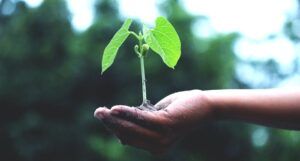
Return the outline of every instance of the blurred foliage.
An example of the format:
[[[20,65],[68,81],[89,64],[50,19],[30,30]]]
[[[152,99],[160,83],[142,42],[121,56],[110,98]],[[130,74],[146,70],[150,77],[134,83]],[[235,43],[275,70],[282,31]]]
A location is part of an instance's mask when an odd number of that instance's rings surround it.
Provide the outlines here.
[[[78,33],[73,30],[70,21],[70,15],[65,2],[61,0],[46,0],[37,8],[29,8],[23,1],[1,0],[0,5],[0,103],[1,107],[0,120],[0,152],[1,160],[18,161],[33,161],[37,160],[50,161],[54,160],[75,161],[85,160],[96,161],[104,160],[115,161],[187,160],[226,161],[242,160],[246,161],[259,160],[270,160],[274,161],[297,160],[300,156],[297,150],[300,146],[299,134],[287,131],[267,129],[263,136],[269,138],[264,145],[257,147],[252,144],[252,133],[261,127],[235,123],[224,123],[203,125],[199,130],[185,139],[171,151],[167,158],[156,158],[141,150],[130,147],[122,146],[100,122],[93,118],[93,112],[98,106],[119,104],[138,105],[141,101],[141,95],[139,63],[131,47],[136,43],[133,38],[122,47],[114,65],[102,78],[100,74],[100,61],[101,53],[109,40],[124,20],[120,18],[115,0],[100,0],[95,2],[96,18],[94,23],[89,29],[82,33]],[[232,45],[239,34],[216,35],[210,38],[202,39],[193,34],[191,27],[195,22],[201,20],[201,17],[192,16],[175,0],[166,0],[159,6],[162,12],[174,25],[182,40],[182,56],[175,70],[171,70],[162,63],[158,55],[152,54],[146,58],[146,75],[148,82],[148,94],[153,103],[170,93],[182,90],[246,87],[236,80],[234,69],[236,59],[232,49]],[[142,26],[136,22],[132,28],[136,30]]]

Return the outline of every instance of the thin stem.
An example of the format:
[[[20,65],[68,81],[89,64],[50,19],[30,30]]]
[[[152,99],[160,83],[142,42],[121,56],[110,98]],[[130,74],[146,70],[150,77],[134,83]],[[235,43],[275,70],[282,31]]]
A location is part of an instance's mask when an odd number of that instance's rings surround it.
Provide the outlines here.
[[[129,31],[130,33],[131,34],[138,39],[139,43],[139,44],[134,47],[134,50],[139,57],[140,59],[141,71],[142,85],[142,89],[143,103],[141,104],[147,104],[148,100],[147,101],[146,84],[145,72],[144,61],[144,57],[147,51],[145,50],[144,52],[143,45],[143,36],[141,32],[138,34],[134,33],[136,32]]]
[[[131,31],[128,32],[134,36],[139,40],[140,38],[135,32]]]
[[[145,70],[144,65],[144,56],[140,56],[141,71],[142,85],[143,100],[143,103],[146,103],[147,101],[146,86]]]
[[[138,36],[139,38],[139,50],[140,48],[139,52],[140,54],[139,59],[140,57],[141,70],[142,86],[143,104],[147,102],[146,84],[145,72],[144,61],[144,56],[143,45],[142,47],[143,43],[143,37],[141,33],[140,32]]]

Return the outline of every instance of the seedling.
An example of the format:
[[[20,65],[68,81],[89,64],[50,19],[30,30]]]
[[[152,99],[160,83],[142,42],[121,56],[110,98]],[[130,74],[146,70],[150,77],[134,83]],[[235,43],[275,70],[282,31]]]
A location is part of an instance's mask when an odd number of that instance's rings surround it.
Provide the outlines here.
[[[148,54],[149,48],[155,53],[159,54],[165,64],[169,67],[173,69],[177,63],[180,57],[181,53],[181,43],[178,35],[176,31],[172,25],[168,20],[163,17],[158,17],[156,20],[156,25],[154,28],[150,29],[143,24],[143,32],[136,33],[129,30],[132,21],[131,19],[127,19],[119,30],[115,34],[109,43],[104,50],[104,53],[102,59],[102,75],[113,63],[115,58],[120,47],[128,37],[130,35],[134,36],[138,40],[138,44],[134,46],[134,50],[140,60],[141,70],[142,88],[143,100],[142,105],[138,108],[146,110],[155,110],[155,109],[147,98],[146,87],[146,83],[144,63],[144,57]]]

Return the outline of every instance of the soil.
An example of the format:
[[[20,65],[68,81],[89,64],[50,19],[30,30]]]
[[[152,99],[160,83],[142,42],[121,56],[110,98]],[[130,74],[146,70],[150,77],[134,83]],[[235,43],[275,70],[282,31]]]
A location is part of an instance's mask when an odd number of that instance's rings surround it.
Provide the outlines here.
[[[156,111],[158,110],[154,107],[155,106],[151,104],[149,100],[148,100],[144,102],[140,105],[141,106],[136,107],[142,110],[149,111]]]

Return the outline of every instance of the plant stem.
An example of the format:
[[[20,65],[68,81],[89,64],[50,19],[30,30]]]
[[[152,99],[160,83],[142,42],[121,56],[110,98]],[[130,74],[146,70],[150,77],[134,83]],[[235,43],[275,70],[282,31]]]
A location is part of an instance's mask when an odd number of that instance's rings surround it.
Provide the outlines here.
[[[146,86],[146,84],[145,72],[144,65],[144,56],[140,56],[141,71],[142,85],[143,100],[143,104],[147,102]]]
[[[133,31],[129,31],[130,35],[131,34],[139,40],[140,39],[139,35],[138,35],[134,32]]]
[[[147,103],[147,99],[146,86],[145,69],[144,64],[144,55],[145,57],[144,53],[145,54],[143,50],[143,37],[141,33],[139,33],[139,41],[140,57],[139,55],[140,59],[141,69],[142,87],[143,103],[143,104]]]
[[[144,51],[143,46],[143,36],[140,31],[139,35],[134,32],[130,31],[130,35],[131,34],[137,38],[139,42],[138,46],[135,46],[134,49],[136,53],[140,59],[141,70],[142,86],[142,92],[143,100],[142,105],[146,104],[148,103],[146,89],[146,83],[145,72],[144,61],[144,57],[148,50],[148,49]]]

